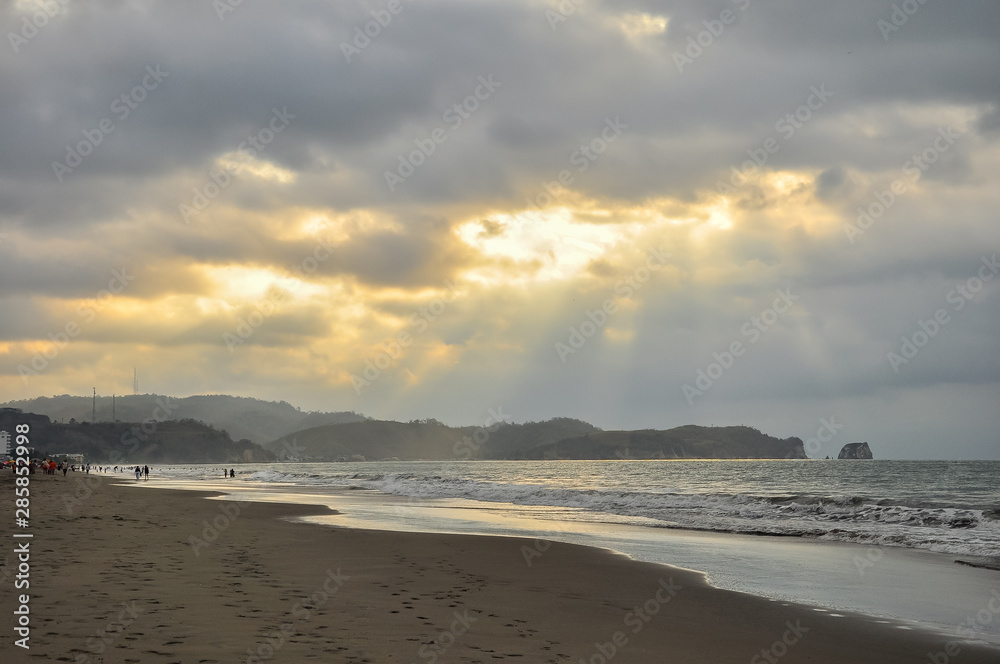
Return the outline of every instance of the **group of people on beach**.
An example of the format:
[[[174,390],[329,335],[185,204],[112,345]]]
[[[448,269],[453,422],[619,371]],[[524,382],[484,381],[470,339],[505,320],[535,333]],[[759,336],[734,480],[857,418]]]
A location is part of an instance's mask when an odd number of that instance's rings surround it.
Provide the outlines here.
[[[30,473],[34,473],[36,469],[41,469],[44,475],[56,475],[60,470],[65,477],[68,471],[76,472],[78,470],[90,474],[92,467],[91,464],[81,464],[78,469],[77,464],[71,464],[67,461],[62,463],[47,459],[41,461],[33,460],[29,465]],[[97,472],[106,472],[109,468],[98,466],[93,468]]]
[[[121,472],[121,473],[130,472],[136,474],[136,479],[143,475],[148,479],[150,468],[147,466],[126,466],[115,466],[112,471],[116,473]]]
[[[58,462],[47,460],[33,460],[29,465],[29,471],[32,475],[39,469],[45,474],[56,475],[60,470],[65,477],[68,471],[80,471],[88,474],[92,471],[106,473],[110,472],[119,473],[129,472],[134,473],[136,480],[149,478],[150,469],[147,465],[139,466],[94,466],[87,464],[78,465],[67,462]],[[235,468],[226,469],[222,468],[223,478],[235,479]],[[0,464],[0,468],[7,467],[14,467],[13,461],[4,464]]]
[[[119,466],[93,466],[89,463],[78,465],[67,462],[57,462],[53,460],[45,459],[43,460],[32,460],[28,466],[30,475],[38,470],[47,475],[56,475],[60,470],[65,477],[69,471],[75,472],[80,471],[88,474],[92,471],[105,473],[112,472],[134,472],[137,480],[144,476],[148,480],[150,470],[148,466],[137,466],[133,467]],[[14,467],[13,462],[7,462],[0,467]]]

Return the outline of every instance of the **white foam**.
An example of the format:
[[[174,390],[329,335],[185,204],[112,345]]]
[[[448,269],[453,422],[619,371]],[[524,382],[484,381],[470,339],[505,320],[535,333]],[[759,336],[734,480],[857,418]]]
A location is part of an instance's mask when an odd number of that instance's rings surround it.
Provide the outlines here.
[[[390,495],[419,498],[453,498],[492,503],[569,508],[559,514],[561,518],[659,527],[735,533],[804,536],[833,541],[924,549],[947,554],[990,556],[1000,552],[1000,522],[980,509],[896,504],[878,504],[859,496],[761,496],[742,493],[727,494],[707,492],[672,491],[657,487],[640,489],[578,488],[527,481],[516,471],[517,481],[489,481],[442,475],[448,472],[459,473],[465,469],[435,468],[431,472],[359,473],[349,464],[274,464],[237,476],[238,481],[372,489]],[[183,467],[165,474],[189,478],[215,478],[218,472],[212,467]]]

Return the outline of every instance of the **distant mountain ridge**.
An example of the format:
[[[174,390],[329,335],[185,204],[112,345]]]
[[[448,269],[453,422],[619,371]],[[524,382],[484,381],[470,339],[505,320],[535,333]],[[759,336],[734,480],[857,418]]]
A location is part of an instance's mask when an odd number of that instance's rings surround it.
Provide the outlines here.
[[[781,459],[807,459],[803,442],[798,438],[778,439],[747,426],[710,427],[687,425],[667,430],[603,431],[533,447],[526,458],[603,459],[619,458],[626,459]]]
[[[160,421],[173,420],[195,420],[226,431],[234,439],[246,439],[259,444],[285,435],[289,432],[323,425],[367,420],[364,416],[351,412],[304,412],[285,402],[270,402],[252,398],[223,395],[204,395],[176,398],[154,394],[115,396],[113,407],[111,396],[98,396],[97,401],[97,422],[111,422],[113,418],[123,422],[141,422],[148,419]],[[69,422],[70,418],[82,422],[92,421],[93,397],[61,395],[8,402],[0,406],[18,408],[25,412],[44,414],[54,421]]]
[[[46,415],[22,412],[16,408],[0,407],[0,430],[14,432],[17,424],[28,423],[30,444],[35,450],[33,457],[57,457],[62,454],[84,454],[85,462],[101,465],[184,463],[238,463],[275,461],[275,455],[246,439],[234,441],[227,432],[193,420],[166,421],[144,424],[137,422],[74,422],[66,423],[52,422]]]
[[[313,461],[400,459],[405,460],[508,459],[670,459],[688,458],[806,459],[803,442],[798,438],[777,439],[747,426],[721,427],[683,426],[668,430],[603,431],[585,422],[567,418],[521,424],[502,423],[488,428],[472,427],[450,427],[434,420],[408,422],[370,421],[323,426],[300,431],[263,445],[282,459]]]
[[[113,423],[111,397],[97,398],[96,423],[91,423],[93,398],[64,395],[10,402],[0,405],[52,418],[50,430],[60,435],[52,440],[79,443],[95,454],[107,454],[115,444],[112,439],[134,423],[154,422],[160,434],[145,451],[179,463],[215,459],[334,461],[340,460],[589,459],[806,459],[803,442],[798,438],[778,439],[747,426],[713,427],[687,425],[667,430],[606,431],[581,420],[562,418],[518,424],[502,422],[483,427],[451,427],[432,419],[406,422],[372,420],[353,412],[303,412],[287,403],[224,395],[201,395],[177,399],[156,394],[115,397]],[[55,452],[83,451],[61,448]],[[204,450],[192,441],[208,445]]]

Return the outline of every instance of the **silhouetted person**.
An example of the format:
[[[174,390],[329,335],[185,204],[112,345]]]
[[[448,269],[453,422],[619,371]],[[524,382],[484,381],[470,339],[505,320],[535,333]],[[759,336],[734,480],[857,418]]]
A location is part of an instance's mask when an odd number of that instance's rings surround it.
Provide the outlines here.
[[[229,477],[232,478],[236,477],[235,476],[235,472],[234,469],[230,469],[229,473]]]

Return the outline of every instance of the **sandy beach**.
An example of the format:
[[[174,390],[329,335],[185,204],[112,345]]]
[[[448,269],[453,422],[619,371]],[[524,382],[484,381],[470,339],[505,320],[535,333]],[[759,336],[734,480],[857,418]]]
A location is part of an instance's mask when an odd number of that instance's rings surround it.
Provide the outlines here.
[[[606,551],[563,544],[509,538],[368,531],[295,523],[283,518],[326,512],[311,506],[205,500],[206,493],[114,486],[122,477],[32,475],[30,528],[14,529],[13,513],[3,520],[4,547],[0,604],[6,617],[0,655],[3,662],[61,661],[72,662],[487,662],[509,659],[526,662],[787,662],[838,663],[997,662],[1000,652],[995,649],[851,615],[839,616],[710,587],[699,573],[635,561]],[[30,650],[15,646],[20,594],[30,593]],[[30,589],[15,590],[18,561],[13,547],[30,541]],[[4,473],[0,485],[13,510],[13,477]],[[33,534],[30,540],[13,538],[14,531]]]

